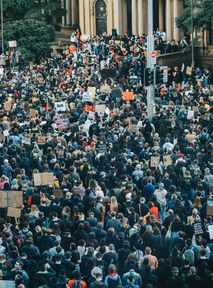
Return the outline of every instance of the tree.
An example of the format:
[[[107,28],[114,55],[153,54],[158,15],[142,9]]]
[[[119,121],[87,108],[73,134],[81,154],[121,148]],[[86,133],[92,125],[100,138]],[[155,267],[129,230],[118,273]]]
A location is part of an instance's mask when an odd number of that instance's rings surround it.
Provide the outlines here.
[[[193,6],[193,10],[192,8],[193,14],[193,18],[194,28],[195,30],[209,25],[209,24],[212,20],[213,14],[213,1],[211,0],[184,0],[184,8],[181,15],[180,16],[176,18],[176,21],[178,28],[182,28],[185,33],[190,33],[191,31],[191,3]]]
[[[5,47],[7,48],[8,41],[12,40],[16,40],[18,48],[22,53],[26,60],[35,61],[39,61],[50,53],[50,42],[54,40],[54,34],[55,27],[60,21],[61,16],[64,15],[64,11],[61,7],[60,0],[3,0],[4,29],[4,33]]]

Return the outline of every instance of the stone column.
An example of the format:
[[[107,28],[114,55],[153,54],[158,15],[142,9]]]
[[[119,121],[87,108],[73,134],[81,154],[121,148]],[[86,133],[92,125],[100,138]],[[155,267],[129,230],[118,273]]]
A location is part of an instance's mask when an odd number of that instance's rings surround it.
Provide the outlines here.
[[[80,28],[82,33],[85,33],[85,22],[84,7],[84,0],[79,0],[79,20]]]
[[[148,31],[148,5],[147,0],[143,1],[143,21],[144,33],[147,33]]]
[[[112,0],[108,0],[107,11],[107,34],[110,35],[112,34],[112,28],[114,27],[113,14],[113,4]]]
[[[139,0],[138,3],[138,34],[141,35],[144,33],[143,17],[143,0]]]
[[[175,40],[179,40],[179,31],[176,24],[176,18],[178,15],[178,0],[173,0],[173,5],[174,17],[173,15],[174,20],[174,24],[173,28],[174,26],[173,30],[174,28],[174,33],[173,37]]]
[[[90,34],[91,30],[90,32],[90,19],[91,21],[90,16],[90,1],[86,0],[85,2],[84,0],[85,17],[85,32],[86,34]]]
[[[120,6],[120,0],[115,0],[113,1],[114,5],[114,28],[117,29],[117,34],[119,35],[121,32],[121,25],[122,20],[120,16],[121,7]]]
[[[122,34],[126,33],[127,31],[127,0],[122,0],[122,6],[123,10],[122,12],[124,13],[122,13],[123,29]]]
[[[132,0],[132,33],[133,35],[137,35],[138,34],[137,23],[137,0]]]
[[[172,40],[172,32],[171,27],[172,29],[171,24],[172,26],[171,11],[172,13],[171,8],[171,0],[166,0],[166,30],[167,38],[168,42],[170,40]]]
[[[66,15],[64,16],[62,16],[62,26],[65,26],[66,24]],[[64,10],[65,9],[64,4],[64,0],[61,0],[61,6]]]
[[[164,29],[163,21],[164,17],[163,4],[163,0],[159,0],[159,28],[158,26],[159,30],[159,31],[163,31]]]
[[[72,17],[71,10],[71,4],[70,0],[66,0],[66,14],[67,24],[68,26],[71,25],[72,22],[71,17]]]
[[[72,25],[77,24],[77,9],[76,0],[71,0],[71,9],[72,21]]]

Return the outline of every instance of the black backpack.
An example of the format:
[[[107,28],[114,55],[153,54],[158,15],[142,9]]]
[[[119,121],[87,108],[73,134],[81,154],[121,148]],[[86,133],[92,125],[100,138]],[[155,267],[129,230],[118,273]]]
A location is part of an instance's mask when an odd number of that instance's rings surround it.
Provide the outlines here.
[[[119,284],[119,278],[118,277],[115,279],[114,279],[110,277],[109,276],[107,283],[108,281],[108,287],[111,288],[117,288]]]

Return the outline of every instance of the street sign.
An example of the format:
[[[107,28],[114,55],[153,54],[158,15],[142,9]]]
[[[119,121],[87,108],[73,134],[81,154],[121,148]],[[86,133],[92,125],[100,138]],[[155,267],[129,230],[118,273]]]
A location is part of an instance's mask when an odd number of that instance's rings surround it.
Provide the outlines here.
[[[153,51],[151,54],[151,63],[152,65],[156,64],[156,58],[157,54],[156,51]]]

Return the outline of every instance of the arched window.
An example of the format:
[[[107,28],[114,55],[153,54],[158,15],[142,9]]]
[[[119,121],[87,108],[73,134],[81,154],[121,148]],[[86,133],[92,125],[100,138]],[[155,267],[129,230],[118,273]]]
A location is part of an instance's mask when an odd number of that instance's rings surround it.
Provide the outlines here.
[[[106,6],[105,1],[101,0],[97,0],[96,5],[96,34],[99,35],[103,35],[103,33],[107,32],[107,19]]]

